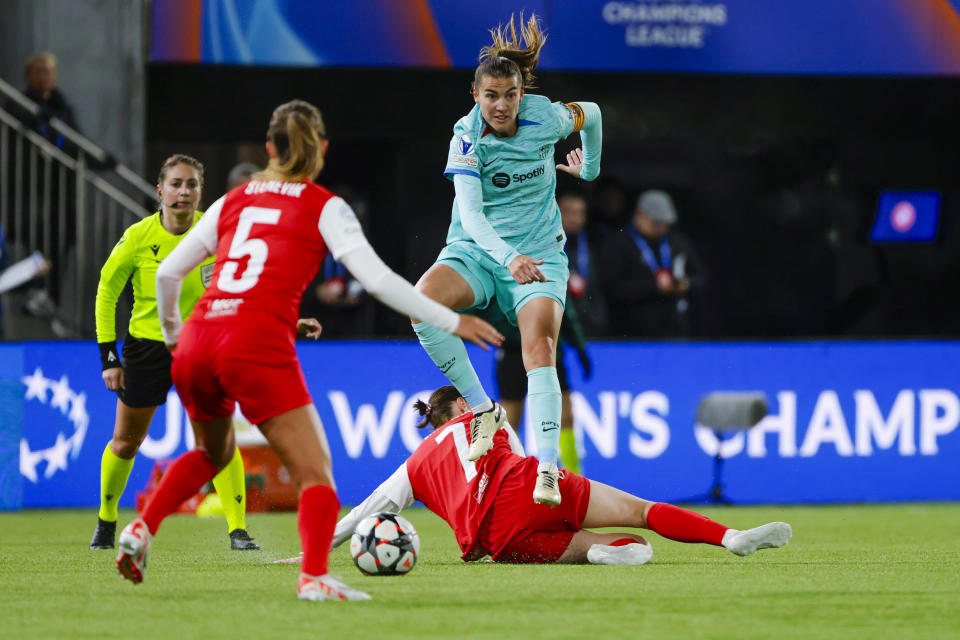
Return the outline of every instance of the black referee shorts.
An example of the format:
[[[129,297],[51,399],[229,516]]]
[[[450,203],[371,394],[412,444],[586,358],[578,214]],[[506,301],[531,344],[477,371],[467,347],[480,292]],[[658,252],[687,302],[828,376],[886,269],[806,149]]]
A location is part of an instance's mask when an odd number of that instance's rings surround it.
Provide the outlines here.
[[[499,389],[499,398],[509,400],[524,400],[527,394],[528,382],[522,359],[522,351],[519,345],[510,344],[497,350],[495,354],[496,366],[496,377]],[[565,392],[569,390],[567,373],[563,361],[563,354],[562,347],[558,347],[557,358],[557,371],[561,392]]]
[[[128,335],[124,341],[122,351],[122,358],[124,373],[124,387],[118,391],[118,396],[123,403],[132,408],[156,407],[164,404],[168,393],[172,385],[171,372],[172,357],[163,342],[138,338]]]

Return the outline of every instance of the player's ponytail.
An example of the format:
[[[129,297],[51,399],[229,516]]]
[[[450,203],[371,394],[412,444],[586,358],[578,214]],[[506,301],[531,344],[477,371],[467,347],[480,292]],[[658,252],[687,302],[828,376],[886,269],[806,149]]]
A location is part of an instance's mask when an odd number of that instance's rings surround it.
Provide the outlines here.
[[[301,100],[294,100],[277,107],[273,112],[266,138],[273,144],[276,151],[276,158],[271,158],[266,169],[253,178],[260,180],[279,180],[290,181],[313,180],[323,168],[323,140],[326,136],[325,127],[319,110],[311,104]]]
[[[540,52],[546,40],[546,34],[542,31],[536,14],[532,14],[525,24],[522,12],[519,20],[521,38],[518,38],[513,15],[507,25],[499,25],[494,29],[490,29],[492,44],[482,48],[479,57],[480,64],[475,71],[474,88],[479,90],[482,77],[503,78],[517,76],[525,89],[534,88],[534,71],[538,63]]]
[[[462,396],[453,385],[446,385],[435,390],[431,395],[428,402],[417,400],[413,405],[423,419],[417,426],[418,430],[430,424],[436,429],[455,417],[458,412],[456,404],[456,400]]]

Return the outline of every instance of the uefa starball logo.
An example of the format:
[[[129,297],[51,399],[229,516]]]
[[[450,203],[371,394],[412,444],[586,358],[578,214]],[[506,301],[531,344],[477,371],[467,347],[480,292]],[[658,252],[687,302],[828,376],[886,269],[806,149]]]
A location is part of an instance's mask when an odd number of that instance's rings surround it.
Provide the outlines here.
[[[472,153],[474,148],[474,144],[468,135],[464,134],[459,137],[457,141],[457,149],[460,155],[468,155]]]
[[[32,374],[20,378],[25,387],[24,402],[38,402],[47,406],[63,417],[65,429],[58,430],[54,443],[42,448],[33,449],[26,437],[22,437],[20,443],[20,473],[34,484],[38,482],[41,463],[46,463],[42,468],[44,479],[50,479],[59,471],[68,469],[68,458],[76,459],[81,450],[90,421],[86,406],[86,394],[82,392],[78,393],[71,388],[68,377],[64,375],[57,379],[46,377],[42,369],[38,366]]]

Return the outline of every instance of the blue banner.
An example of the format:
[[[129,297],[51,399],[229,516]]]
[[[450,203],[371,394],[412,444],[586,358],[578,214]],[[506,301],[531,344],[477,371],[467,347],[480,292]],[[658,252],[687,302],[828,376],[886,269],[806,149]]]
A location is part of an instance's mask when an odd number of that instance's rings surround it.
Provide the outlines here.
[[[152,4],[151,60],[223,64],[333,66],[475,67],[480,48],[489,43],[488,30],[522,9],[540,15],[549,37],[540,62],[540,69],[796,74],[882,74],[935,75],[960,73],[960,17],[957,0],[587,0],[581,2],[493,0],[475,4],[433,0],[365,0],[357,3],[334,0],[155,0]]]
[[[590,381],[581,380],[575,358],[569,358],[576,433],[584,454],[582,464],[586,476],[650,499],[678,501],[705,495],[711,485],[712,461],[718,450],[724,458],[725,494],[736,503],[782,503],[960,499],[960,401],[959,342],[858,342],[854,343],[598,343],[590,346],[596,374]],[[99,358],[95,344],[51,342],[1,346],[0,389],[12,390],[0,406],[0,478],[5,507],[95,507],[98,501],[100,456],[113,430],[116,396],[105,389],[99,375]],[[399,465],[421,440],[412,401],[446,382],[416,342],[339,342],[300,345],[300,359],[331,446],[339,492],[344,505],[358,503]],[[156,460],[177,455],[193,445],[189,423],[175,393],[170,393],[141,449],[121,506],[133,506]],[[719,441],[714,431],[695,425],[696,405],[703,396],[714,391],[761,391],[768,397],[769,415],[750,431],[729,433]],[[471,355],[486,387],[494,391],[492,355],[473,348]],[[522,440],[532,448],[533,436],[525,423],[518,428]]]

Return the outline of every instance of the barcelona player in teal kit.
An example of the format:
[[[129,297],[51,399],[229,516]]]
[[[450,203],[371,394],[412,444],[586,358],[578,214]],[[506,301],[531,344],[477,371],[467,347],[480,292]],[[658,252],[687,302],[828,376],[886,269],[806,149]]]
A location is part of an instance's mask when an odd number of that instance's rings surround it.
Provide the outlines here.
[[[599,107],[591,102],[559,103],[524,91],[532,87],[533,75],[545,38],[535,15],[525,22],[520,17],[521,48],[512,16],[509,24],[491,31],[492,45],[482,48],[473,83],[474,109],[456,123],[444,174],[454,182],[456,195],[446,244],[435,263],[418,282],[417,289],[454,310],[481,308],[495,302],[520,329],[523,359],[528,378],[528,406],[534,429],[539,467],[533,501],[553,506],[560,503],[557,464],[561,417],[561,392],[556,370],[556,344],[566,296],[568,269],[563,249],[565,238],[555,197],[557,169],[588,181],[599,175],[602,133]],[[503,425],[504,411],[485,394],[461,340],[414,319],[414,328],[425,350],[469,404],[475,416],[471,424],[470,460],[477,460],[492,447],[494,433]],[[554,144],[579,130],[583,147],[567,154],[567,164],[554,164]]]

